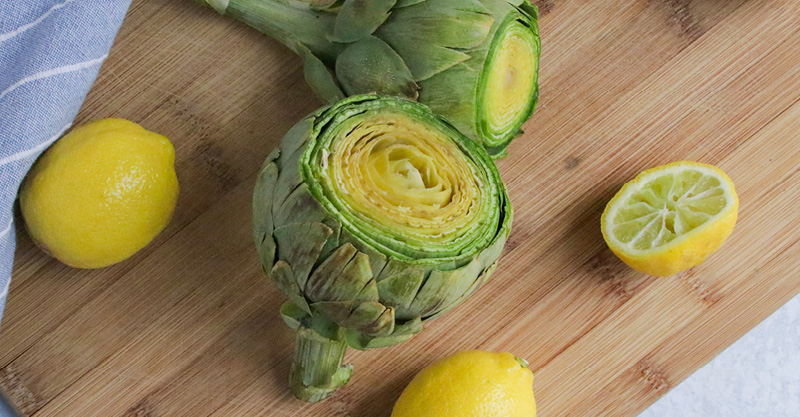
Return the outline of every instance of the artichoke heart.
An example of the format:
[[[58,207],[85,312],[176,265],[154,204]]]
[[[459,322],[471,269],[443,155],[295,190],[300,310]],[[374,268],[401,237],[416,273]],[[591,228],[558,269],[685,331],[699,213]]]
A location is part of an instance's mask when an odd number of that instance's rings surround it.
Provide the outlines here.
[[[405,97],[425,104],[483,147],[494,158],[501,157],[512,140],[522,133],[521,127],[532,115],[538,101],[538,68],[540,49],[537,8],[527,0],[228,0],[225,8],[215,7],[220,12],[242,21],[281,42],[303,57],[306,82],[326,102],[335,102],[346,96],[370,93]],[[215,0],[199,0],[215,5]]]
[[[278,149],[269,156],[259,175],[254,194],[254,237],[264,270],[289,300],[282,310],[285,321],[298,332],[290,383],[295,396],[308,401],[320,401],[348,381],[351,369],[341,365],[345,345],[359,349],[387,346],[405,341],[421,330],[423,322],[457,305],[488,279],[504,246],[511,227],[512,211],[505,189],[494,163],[485,151],[423,105],[402,98],[356,95],[308,116],[288,132]]]

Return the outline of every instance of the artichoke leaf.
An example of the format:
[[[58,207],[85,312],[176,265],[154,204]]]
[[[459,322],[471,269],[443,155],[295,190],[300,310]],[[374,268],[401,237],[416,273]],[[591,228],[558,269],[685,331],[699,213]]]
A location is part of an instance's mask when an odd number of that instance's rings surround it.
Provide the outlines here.
[[[317,114],[316,113],[302,120],[293,126],[284,136],[280,144],[278,156],[275,160],[281,172],[287,170],[298,171],[299,155],[298,151],[302,151],[308,142],[308,138],[313,129]],[[277,196],[278,199],[283,199],[285,196]]]
[[[392,346],[406,341],[410,339],[421,331],[423,327],[420,318],[416,318],[407,322],[400,324],[396,324],[393,332],[387,336],[374,337],[366,335],[356,330],[350,329],[345,329],[344,334],[344,340],[349,346],[359,350],[364,350]]]
[[[356,301],[321,301],[310,304],[311,309],[315,313],[329,318],[336,323],[341,325],[350,315],[356,306]]]
[[[297,330],[307,322],[310,316],[307,312],[290,301],[283,303],[280,309],[280,313],[287,326],[294,330]]]
[[[337,15],[333,33],[330,39],[333,41],[343,43],[355,42],[373,33],[389,16],[389,12],[395,4],[397,0],[345,0]]]
[[[304,222],[321,222],[328,217],[322,208],[311,194],[306,184],[300,184],[280,203],[276,202],[277,207],[273,209],[274,223],[280,227],[285,227],[290,226],[300,218]]]
[[[402,96],[416,101],[419,94],[419,87],[402,57],[383,41],[373,36],[367,36],[349,45],[338,57],[336,61],[336,75],[348,95],[352,95],[375,92],[384,95]]]
[[[311,310],[306,300],[295,279],[292,269],[289,264],[282,260],[278,260],[274,265],[269,274],[278,289],[282,291],[289,299],[293,304],[310,314]]]
[[[340,240],[342,229],[340,223],[334,219],[328,218],[322,221],[326,225],[332,230],[332,234],[331,234],[323,247],[319,256],[320,261],[326,259],[332,252],[341,246]]]
[[[455,270],[449,271],[433,270],[430,274],[403,317],[414,316],[426,316],[437,312],[463,295],[479,277],[483,269],[479,260],[475,259],[468,264]]]
[[[386,265],[387,261],[387,257],[374,248],[364,244],[356,238],[355,239],[352,235],[344,230],[340,237],[340,243],[342,244],[349,243],[355,246],[358,250],[358,251],[368,255],[371,269],[373,272],[373,278],[379,275]]]
[[[257,253],[261,261],[262,267],[265,273],[268,273],[270,268],[269,269],[268,265],[273,265],[275,261],[275,255],[277,250],[277,246],[274,239],[273,234],[264,235],[262,240],[257,247]]]
[[[278,170],[277,166],[273,161],[279,156],[279,150],[270,154],[270,155],[257,176],[253,198],[253,224],[254,240],[258,246],[266,234],[271,234],[274,229],[273,217],[272,213],[273,191],[277,182],[278,174]]]
[[[278,212],[283,203],[289,196],[295,190],[302,185],[302,179],[298,168],[280,168],[283,166],[289,166],[294,161],[299,162],[299,158],[302,153],[302,149],[299,149],[292,156],[287,156],[284,152],[277,161],[279,166],[280,174],[273,190],[273,202],[272,206],[274,227],[277,228],[285,225],[275,221],[278,217]]]
[[[277,165],[272,161],[277,158],[279,152],[273,152],[260,172],[256,180],[255,191],[253,197],[253,234],[256,247],[263,264],[270,265],[274,262],[275,244],[272,234],[274,229],[272,210],[273,192],[278,176],[278,172]]]
[[[433,320],[443,315],[452,309],[461,304],[473,293],[487,282],[497,267],[497,261],[488,268],[481,275],[467,291],[460,297],[431,316],[426,317],[425,320]]]
[[[305,288],[307,278],[314,265],[325,242],[333,231],[321,222],[305,222],[279,227],[273,233],[276,242],[278,258],[288,264],[294,272],[296,283],[299,289]]]
[[[394,41],[383,36],[381,37],[396,51],[403,56],[405,62],[413,75],[413,79],[417,82],[423,81],[457,64],[468,60],[470,57],[467,53],[443,46],[434,44],[406,42],[406,40],[400,41]]]
[[[503,251],[509,234],[509,230],[504,230],[498,234],[498,238],[483,252],[477,257],[479,261],[485,268],[490,266],[498,258],[499,258]]]
[[[397,11],[375,34],[388,40],[390,44],[397,43],[403,43],[409,46],[417,45],[421,43],[429,43],[450,48],[467,50],[479,48],[486,43],[495,20],[488,10],[478,4],[471,8],[462,6],[433,9],[427,6],[438,2],[430,1],[424,5]]]
[[[370,280],[366,285],[359,293],[356,297],[356,301],[376,301],[380,300],[378,288],[375,280]]]
[[[381,299],[386,305],[394,307],[401,311],[409,307],[422,284],[425,274],[424,268],[417,266],[410,266],[402,262],[394,260],[390,260],[379,276],[377,282],[377,288]],[[398,317],[402,319],[411,317]]]
[[[397,0],[394,9],[415,5],[423,2],[428,0]]]
[[[341,325],[346,328],[352,328],[371,336],[384,336],[390,334],[394,329],[395,322],[394,319],[394,309],[386,307],[380,303],[376,302],[362,302]]]
[[[318,266],[308,279],[305,288],[306,297],[315,301],[347,301],[355,299],[372,278],[372,272],[369,262],[369,258],[366,254],[358,252],[354,246],[348,243],[343,245]]]
[[[339,85],[339,84],[330,70],[322,61],[309,50],[306,48],[299,54],[303,56],[304,64],[303,68],[305,81],[312,89],[314,93],[324,101],[330,103],[343,99],[345,95]]]

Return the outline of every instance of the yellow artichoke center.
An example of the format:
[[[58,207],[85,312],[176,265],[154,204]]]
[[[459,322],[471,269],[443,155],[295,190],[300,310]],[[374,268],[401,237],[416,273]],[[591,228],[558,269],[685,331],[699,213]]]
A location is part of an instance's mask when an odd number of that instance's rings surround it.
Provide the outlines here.
[[[521,30],[509,30],[498,46],[487,79],[485,101],[485,115],[489,125],[489,129],[494,132],[505,132],[513,127],[520,118],[525,117],[529,104],[531,95],[534,90],[537,79],[537,64],[535,46],[529,38],[529,34]]]
[[[348,203],[354,212],[399,232],[406,230],[429,237],[437,241],[451,241],[464,232],[478,214],[482,196],[475,174],[458,147],[442,133],[399,113],[381,112],[366,117],[354,118],[351,127],[343,131],[343,136],[335,141],[327,157],[327,174],[338,190],[337,194]]]

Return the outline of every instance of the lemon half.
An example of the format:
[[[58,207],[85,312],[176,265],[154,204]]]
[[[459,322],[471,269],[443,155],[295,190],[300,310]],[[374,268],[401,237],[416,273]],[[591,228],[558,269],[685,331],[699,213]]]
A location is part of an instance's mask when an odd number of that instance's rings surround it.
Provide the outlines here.
[[[689,161],[679,161],[644,171],[623,187],[607,205],[601,221],[602,232],[608,246],[618,257],[635,270],[655,276],[668,276],[698,265],[719,248],[733,231],[737,218],[739,202],[733,183],[725,173],[715,166]]]

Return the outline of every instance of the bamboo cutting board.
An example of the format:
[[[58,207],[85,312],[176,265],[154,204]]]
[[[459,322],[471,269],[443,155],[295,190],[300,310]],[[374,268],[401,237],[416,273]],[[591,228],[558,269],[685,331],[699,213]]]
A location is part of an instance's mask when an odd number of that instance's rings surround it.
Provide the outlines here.
[[[461,306],[431,324],[410,342],[391,348],[347,354],[357,370],[352,383],[328,401],[311,406],[292,399],[285,385],[294,337],[276,312],[283,298],[262,275],[250,237],[251,192],[258,167],[289,127],[320,104],[303,83],[299,60],[275,42],[188,0],[136,0],[76,122],[105,117],[125,117],[168,136],[175,143],[181,196],[174,221],[158,239],[132,259],[104,270],[78,271],[62,265],[37,250],[21,228],[14,276],[0,340],[0,384],[26,414],[38,416],[319,416],[384,417],[413,374],[431,361],[462,349],[507,350],[531,361],[541,417],[636,415],[800,291],[800,2],[793,0],[540,0],[543,47],[540,108],[499,166],[516,208],[514,230],[500,266],[492,281]],[[720,165],[734,180],[741,198],[740,221],[730,241],[704,265],[665,280],[652,278],[630,271],[604,246],[598,225],[603,206],[622,184],[645,168],[684,158]]]

